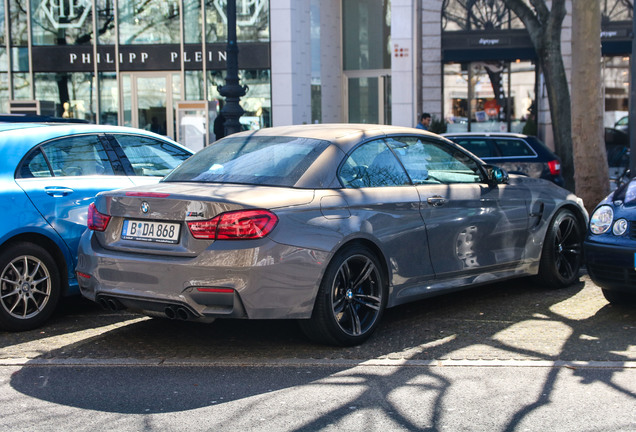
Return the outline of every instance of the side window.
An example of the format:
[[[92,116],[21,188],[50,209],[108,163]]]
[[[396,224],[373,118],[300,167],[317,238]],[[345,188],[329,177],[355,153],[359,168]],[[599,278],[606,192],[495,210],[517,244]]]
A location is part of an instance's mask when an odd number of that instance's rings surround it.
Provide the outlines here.
[[[485,139],[456,139],[455,142],[462,147],[475,155],[480,158],[484,158],[495,157],[497,156],[495,149],[493,149],[489,141]]]
[[[376,140],[363,144],[351,153],[340,170],[339,177],[345,187],[351,188],[370,187],[379,187],[409,185],[410,181],[403,168],[393,152],[387,145],[384,140]]]
[[[41,150],[43,151],[47,158],[53,171],[54,176],[78,176],[101,175],[114,175],[113,169],[104,149],[97,135],[82,135],[64,138],[49,142],[41,146]]]
[[[522,140],[516,139],[497,139],[495,141],[498,148],[500,152],[502,157],[533,157],[537,155],[528,144]]]
[[[417,184],[438,184],[467,183],[478,183],[482,181],[481,171],[477,162],[465,154],[442,142],[430,141],[423,140],[418,137],[393,137],[387,141],[401,160],[413,182]]]
[[[133,135],[114,135],[133,168],[137,176],[165,176],[185,160],[189,158],[191,154],[167,142],[148,137]]]
[[[17,173],[18,177],[23,178],[31,178],[52,177],[52,173],[40,149],[37,150],[29,154],[25,160],[23,160],[22,164]]]

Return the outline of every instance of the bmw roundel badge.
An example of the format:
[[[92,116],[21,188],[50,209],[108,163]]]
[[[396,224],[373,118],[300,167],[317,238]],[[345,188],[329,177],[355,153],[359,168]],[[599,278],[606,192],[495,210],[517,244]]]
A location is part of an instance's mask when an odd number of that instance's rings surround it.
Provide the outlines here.
[[[144,200],[141,204],[141,211],[144,213],[148,213],[149,209],[149,204],[145,201]]]

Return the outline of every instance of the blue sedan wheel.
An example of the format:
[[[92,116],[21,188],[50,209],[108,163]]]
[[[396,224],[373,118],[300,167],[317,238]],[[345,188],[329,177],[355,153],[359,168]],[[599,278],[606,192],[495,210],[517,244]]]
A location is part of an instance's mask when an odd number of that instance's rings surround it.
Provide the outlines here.
[[[584,232],[580,222],[572,211],[564,209],[559,211],[552,221],[546,233],[538,276],[541,283],[552,288],[560,288],[570,285],[578,280],[582,261],[582,248],[584,236]]]
[[[366,248],[354,245],[346,248],[337,253],[327,269],[319,290],[311,320],[300,320],[301,328],[310,339],[321,343],[345,346],[357,345],[368,339],[376,328],[386,306],[387,296],[386,282],[378,258]]]
[[[60,279],[58,270],[54,260],[48,252],[40,246],[29,243],[19,243],[7,248],[0,256],[0,327],[14,331],[22,331],[32,329],[39,326],[51,316],[58,302],[60,295]]]

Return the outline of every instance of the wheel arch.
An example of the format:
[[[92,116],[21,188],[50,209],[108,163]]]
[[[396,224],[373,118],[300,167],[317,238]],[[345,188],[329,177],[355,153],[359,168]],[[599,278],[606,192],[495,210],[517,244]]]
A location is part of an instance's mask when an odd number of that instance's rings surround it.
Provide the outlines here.
[[[587,229],[588,220],[583,212],[580,207],[579,207],[573,203],[567,203],[557,209],[554,213],[551,220],[562,210],[570,210],[576,217],[584,233]]]
[[[347,247],[354,245],[358,245],[364,247],[368,249],[376,255],[381,264],[382,275],[389,288],[391,285],[390,274],[389,269],[389,265],[385,255],[377,244],[371,240],[366,238],[353,238],[340,245],[335,251],[331,259],[342,250]]]

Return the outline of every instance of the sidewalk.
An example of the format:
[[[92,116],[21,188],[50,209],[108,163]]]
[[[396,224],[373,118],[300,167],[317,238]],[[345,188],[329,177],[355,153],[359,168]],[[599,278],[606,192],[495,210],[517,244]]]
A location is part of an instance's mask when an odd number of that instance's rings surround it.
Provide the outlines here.
[[[350,348],[337,348],[314,345],[308,342],[292,321],[219,320],[209,325],[154,319],[132,314],[101,311],[90,303],[78,301],[42,329],[21,333],[0,332],[0,364],[21,364],[29,361],[67,363],[79,362],[96,364],[129,363],[156,364],[173,363],[207,364],[239,364],[258,362],[262,364],[328,362],[355,363],[374,362],[390,364],[440,364],[525,362],[529,361],[547,364],[575,364],[570,362],[593,362],[610,365],[628,365],[636,360],[636,309],[609,305],[598,288],[584,275],[580,284],[561,290],[548,290],[538,287],[529,279],[510,281],[429,299],[387,310],[377,333],[363,345]]]

